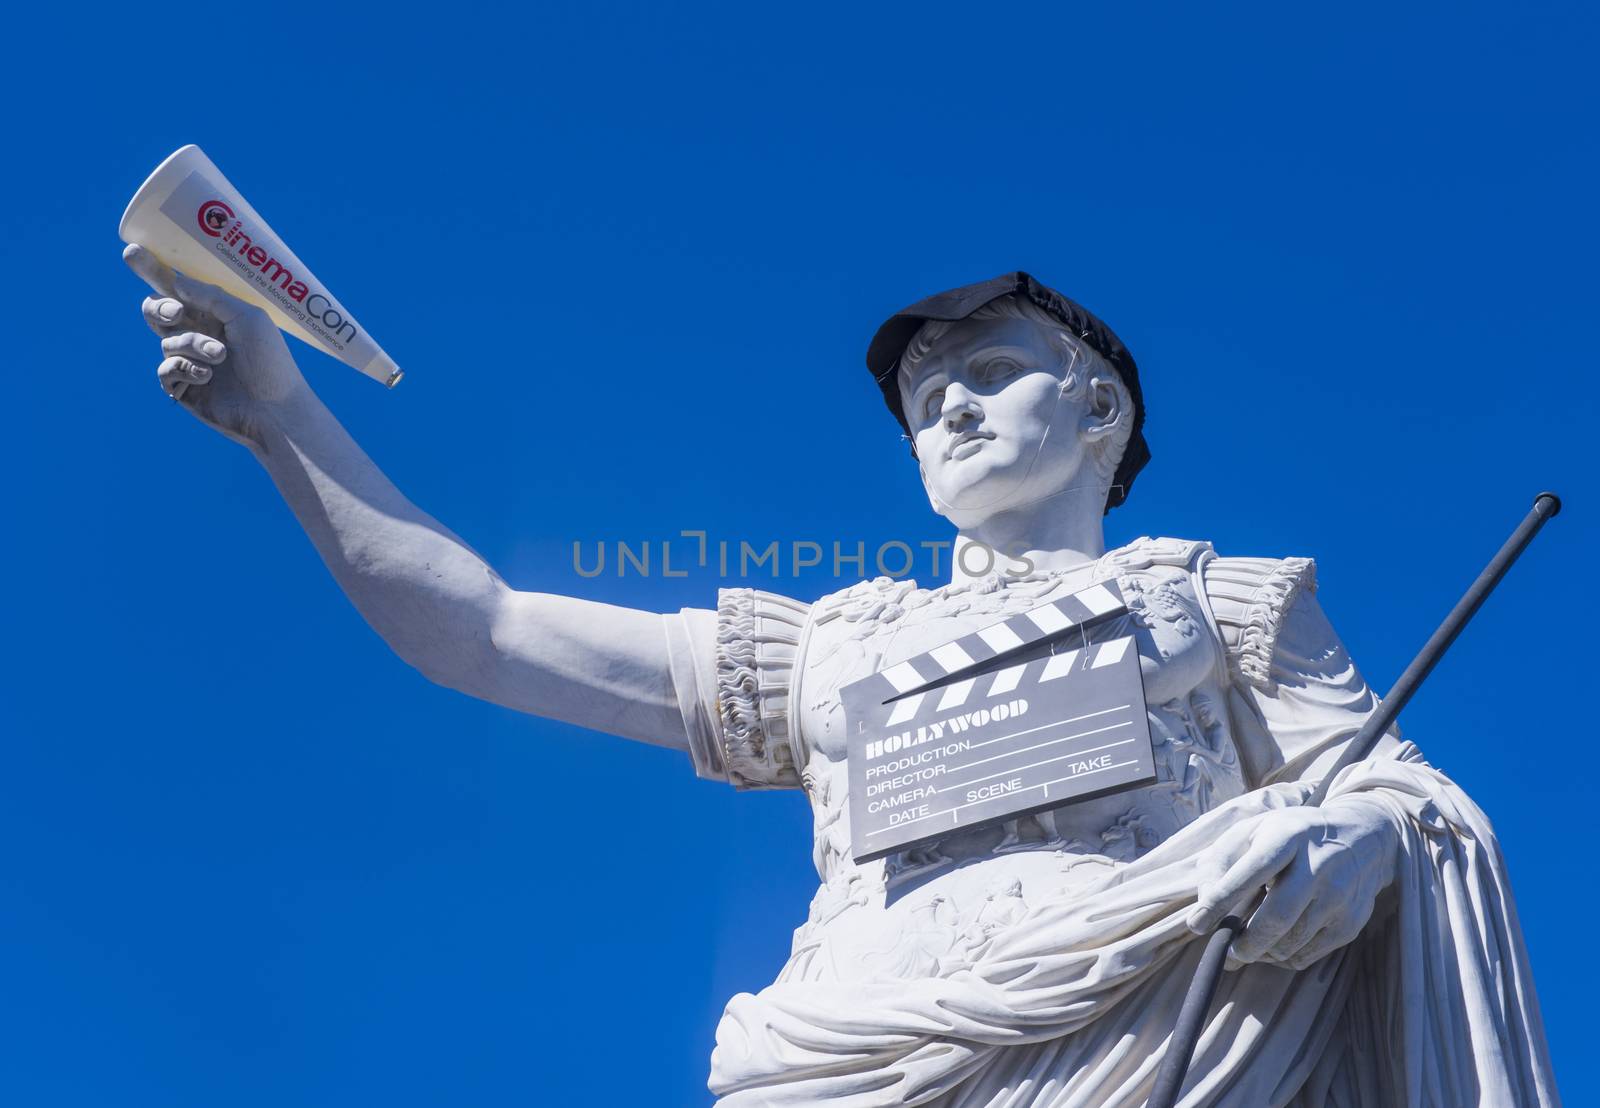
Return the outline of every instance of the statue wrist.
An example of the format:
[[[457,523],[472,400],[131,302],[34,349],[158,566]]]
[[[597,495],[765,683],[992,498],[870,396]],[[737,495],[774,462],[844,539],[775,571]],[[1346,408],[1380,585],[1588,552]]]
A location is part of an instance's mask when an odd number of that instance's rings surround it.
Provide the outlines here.
[[[250,416],[253,433],[247,437],[253,453],[261,460],[263,455],[269,452],[274,443],[301,438],[313,431],[319,422],[330,417],[327,409],[311,389],[301,380],[285,395],[255,404]]]

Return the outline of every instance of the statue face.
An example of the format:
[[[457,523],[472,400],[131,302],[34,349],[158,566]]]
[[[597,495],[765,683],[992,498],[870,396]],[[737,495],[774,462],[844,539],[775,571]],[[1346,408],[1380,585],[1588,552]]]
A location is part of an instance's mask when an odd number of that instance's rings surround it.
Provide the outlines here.
[[[1063,392],[1069,355],[1044,327],[1028,319],[963,320],[953,325],[909,375],[902,375],[902,404],[912,431],[925,485],[936,510],[964,529],[975,526],[996,513],[1015,511],[1066,490],[1099,481],[1088,462],[1086,429],[1096,422],[1088,407],[1093,388],[1075,389],[1076,399]]]

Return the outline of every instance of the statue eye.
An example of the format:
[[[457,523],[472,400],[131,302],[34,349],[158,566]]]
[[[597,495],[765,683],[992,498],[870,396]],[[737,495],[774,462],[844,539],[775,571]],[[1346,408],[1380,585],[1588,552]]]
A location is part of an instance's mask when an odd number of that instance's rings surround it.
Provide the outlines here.
[[[926,419],[934,418],[942,408],[945,395],[945,389],[935,389],[926,396],[923,402],[923,414]]]
[[[1003,380],[1016,374],[1019,368],[1016,363],[1006,358],[993,358],[981,364],[976,375],[978,380],[987,383]]]

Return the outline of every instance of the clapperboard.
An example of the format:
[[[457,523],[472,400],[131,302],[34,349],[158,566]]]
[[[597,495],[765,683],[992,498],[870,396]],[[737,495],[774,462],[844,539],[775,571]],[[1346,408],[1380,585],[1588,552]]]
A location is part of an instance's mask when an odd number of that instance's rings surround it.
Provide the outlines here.
[[[1105,582],[1013,616],[845,686],[841,691],[848,729],[848,762],[853,856],[862,861],[1028,813],[1152,783],[1156,778],[1141,671],[1127,607],[1115,583]]]

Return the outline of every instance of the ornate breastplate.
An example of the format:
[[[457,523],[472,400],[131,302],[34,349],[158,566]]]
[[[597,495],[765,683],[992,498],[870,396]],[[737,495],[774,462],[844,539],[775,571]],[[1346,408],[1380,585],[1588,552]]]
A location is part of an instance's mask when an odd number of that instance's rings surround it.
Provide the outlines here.
[[[922,849],[889,856],[881,865],[883,882],[981,857],[1041,852],[1116,862],[1132,860],[1213,806],[1246,790],[1225,709],[1223,649],[1196,586],[1199,564],[1211,554],[1206,544],[1143,539],[1078,571],[1013,578],[998,576],[933,590],[884,579],[864,583],[818,603],[804,638],[792,711],[805,761],[804,779],[816,816],[815,860],[825,883],[849,876],[879,883],[871,862],[857,869],[849,856],[843,713],[837,693],[845,684],[1001,619],[1097,581],[1115,579],[1133,612],[1158,776],[1151,786],[1057,808],[992,828],[952,835]]]

